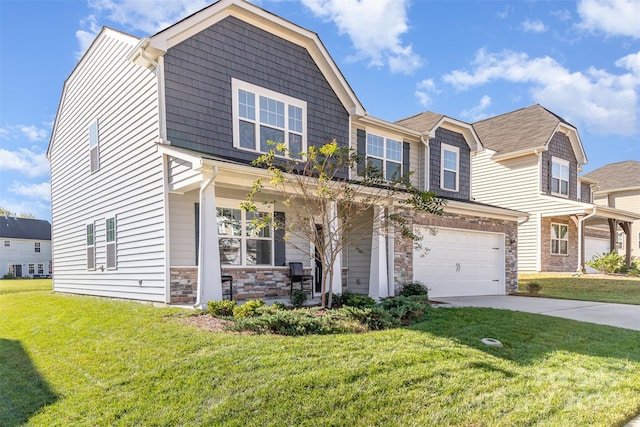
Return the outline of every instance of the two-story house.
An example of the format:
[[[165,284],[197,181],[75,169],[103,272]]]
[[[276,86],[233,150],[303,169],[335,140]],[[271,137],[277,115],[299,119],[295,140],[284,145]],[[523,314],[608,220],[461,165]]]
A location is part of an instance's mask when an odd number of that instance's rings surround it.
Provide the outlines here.
[[[52,271],[51,226],[48,221],[35,219],[0,216],[0,278],[8,274],[17,278],[26,278],[49,277]]]
[[[593,182],[593,201],[596,205],[615,208],[640,214],[640,162],[630,160],[606,165],[580,177]],[[630,230],[619,230],[608,239],[601,241],[602,252],[607,252],[613,249],[626,256],[628,264],[630,258],[640,258],[640,219],[637,219],[630,224]]]
[[[412,171],[413,185],[436,191],[449,200],[442,218],[400,210],[417,232],[423,232],[428,253],[418,252],[413,245],[390,232],[365,234],[355,247],[346,248],[334,265],[333,293],[347,289],[377,298],[393,295],[400,284],[419,279],[432,289],[432,295],[502,294],[517,290],[517,222],[527,216],[520,212],[471,201],[471,154],[484,149],[471,125],[443,117],[423,130],[406,123],[392,123],[369,116],[316,34],[244,1],[221,0],[150,37],[141,39],[107,28],[103,29],[65,82],[48,151],[51,167],[53,231],[54,287],[56,291],[172,303],[204,304],[229,293],[220,276],[232,276],[235,298],[284,297],[289,293],[288,262],[301,261],[312,272],[315,261],[309,242],[284,242],[274,229],[251,233],[252,214],[239,208],[255,179],[266,174],[250,162],[270,148],[266,141],[283,141],[293,153],[334,140],[353,148],[385,174]],[[272,204],[263,208],[285,221],[291,210],[274,194],[267,194]],[[373,212],[351,221],[368,221],[374,230]]]
[[[539,105],[528,107],[474,123],[473,127],[485,149],[472,158],[473,171],[472,192],[475,200],[515,209],[529,213],[529,218],[518,225],[518,253],[519,271],[524,272],[555,271],[561,272],[584,271],[585,264],[597,250],[598,243],[603,237],[616,236],[619,230],[629,236],[631,222],[640,219],[638,214],[608,206],[594,205],[592,198],[591,179],[579,179],[578,175],[587,158],[576,128],[560,117]]]

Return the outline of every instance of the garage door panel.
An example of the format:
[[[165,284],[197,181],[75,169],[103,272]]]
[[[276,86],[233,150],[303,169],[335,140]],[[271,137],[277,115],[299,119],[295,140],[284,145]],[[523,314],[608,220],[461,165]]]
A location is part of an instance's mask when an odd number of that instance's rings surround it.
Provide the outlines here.
[[[599,255],[603,253],[610,253],[610,244],[609,239],[603,239],[590,237],[586,237],[585,242],[585,262],[591,260],[594,255]],[[585,263],[585,269],[586,273],[598,273],[598,270],[588,266]]]
[[[423,235],[423,247],[430,249],[423,257],[419,251],[414,252],[414,278],[425,283],[430,290],[430,296],[435,297],[471,295],[489,295],[504,294],[504,235],[494,233],[482,233],[456,229],[441,228],[437,229],[437,234],[432,234],[423,228],[417,228]]]

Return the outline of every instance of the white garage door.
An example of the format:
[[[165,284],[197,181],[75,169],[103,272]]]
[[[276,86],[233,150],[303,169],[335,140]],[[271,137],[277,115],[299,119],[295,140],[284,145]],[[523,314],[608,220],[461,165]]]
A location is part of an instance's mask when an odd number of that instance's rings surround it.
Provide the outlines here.
[[[498,295],[505,294],[504,234],[473,232],[465,230],[442,228],[433,228],[437,232],[434,236],[427,227],[417,227],[416,231],[420,232],[423,237],[422,246],[428,249],[428,253],[420,249],[415,249],[413,259],[414,279],[424,282],[430,290],[429,297],[484,295]]]
[[[594,255],[600,255],[603,253],[610,253],[610,246],[609,239],[602,239],[590,237],[586,237],[585,242],[585,262],[592,259]],[[590,267],[585,264],[585,269],[586,273],[598,273],[597,270]]]

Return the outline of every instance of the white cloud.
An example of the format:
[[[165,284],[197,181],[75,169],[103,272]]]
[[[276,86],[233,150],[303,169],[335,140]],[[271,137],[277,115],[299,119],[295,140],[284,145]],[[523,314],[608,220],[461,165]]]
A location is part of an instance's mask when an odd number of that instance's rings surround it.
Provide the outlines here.
[[[619,74],[614,74],[593,67],[583,72],[572,72],[550,57],[530,58],[525,54],[511,51],[504,51],[500,53],[490,53],[479,49],[473,62],[473,72],[456,70],[444,76],[442,80],[461,90],[499,80],[531,85],[530,92],[533,99],[564,116],[569,122],[579,122],[594,133],[609,134],[632,135],[637,131],[638,107],[640,84],[640,61],[639,54],[629,55],[617,61],[616,65],[624,68],[630,72]]]
[[[402,43],[401,36],[409,30],[408,23],[407,9],[409,4],[408,0],[302,0],[303,4],[311,10],[316,16],[334,22],[341,34],[347,34],[351,40],[357,52],[353,59],[358,60],[368,60],[370,66],[381,67],[387,64],[391,72],[410,74],[423,64],[423,60],[414,51],[410,44],[406,45]]]
[[[7,189],[12,193],[28,198],[41,200],[49,202],[50,201],[51,191],[50,182],[45,182],[36,184],[22,183],[15,182]]]
[[[23,148],[13,151],[0,148],[0,170],[13,170],[28,176],[33,177],[47,175],[49,172],[49,163],[45,153],[44,152],[40,153]]]
[[[543,22],[539,20],[531,20],[527,19],[520,24],[520,28],[525,32],[541,33],[547,31],[547,28]]]
[[[432,100],[431,95],[438,92],[433,79],[425,79],[417,84],[416,89],[415,95],[420,105],[425,108],[429,106]]]
[[[461,118],[473,122],[480,121],[490,116],[485,110],[491,105],[492,100],[488,95],[484,95],[480,100],[479,104],[469,110],[465,110],[460,113]]]
[[[102,28],[98,25],[96,15],[90,15],[81,22],[81,25],[88,30],[76,30],[76,37],[78,40],[79,45],[79,49],[76,53],[76,57],[79,58],[84,54]]]
[[[18,129],[32,142],[42,141],[46,139],[48,135],[47,131],[43,129],[40,129],[32,125],[31,126],[17,125]]]
[[[578,25],[578,27],[590,32],[602,32],[607,35],[612,36],[626,36],[634,38],[640,38],[640,1],[636,0],[582,0],[578,3],[577,10],[582,20]]]
[[[557,10],[550,12],[551,15],[557,19],[562,22],[567,21],[571,19],[571,13],[570,11],[566,9],[561,9],[563,10]]]

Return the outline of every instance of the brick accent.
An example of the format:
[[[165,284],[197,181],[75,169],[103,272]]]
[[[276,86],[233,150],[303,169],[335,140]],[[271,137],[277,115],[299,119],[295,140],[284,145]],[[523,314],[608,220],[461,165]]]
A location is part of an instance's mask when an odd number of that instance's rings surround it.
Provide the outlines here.
[[[172,267],[170,270],[170,304],[195,304],[197,295],[197,267]]]
[[[578,256],[578,238],[577,221],[568,216],[563,216],[559,217],[548,217],[542,218],[541,225],[541,270],[548,272],[572,272],[577,270]],[[568,225],[568,255],[563,255],[551,254],[551,223]]]
[[[505,233],[505,286],[507,294],[517,292],[518,281],[517,260],[517,222],[513,221],[448,213],[444,213],[441,217],[421,212],[417,212],[406,209],[397,211],[406,221],[409,226],[420,225],[500,233]],[[407,238],[402,238],[397,231],[395,242],[394,271],[395,280],[394,287],[396,296],[402,284],[413,280],[413,256],[414,242]]]

